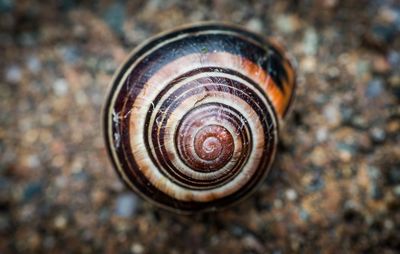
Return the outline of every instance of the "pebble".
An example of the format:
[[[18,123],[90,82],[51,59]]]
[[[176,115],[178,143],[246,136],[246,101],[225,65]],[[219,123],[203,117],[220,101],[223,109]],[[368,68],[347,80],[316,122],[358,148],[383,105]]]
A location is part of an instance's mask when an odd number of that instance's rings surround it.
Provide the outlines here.
[[[109,25],[112,30],[118,34],[121,35],[123,34],[123,30],[125,17],[125,8],[121,3],[121,1],[117,1],[110,5],[104,14],[104,18],[105,22]]]
[[[397,67],[395,66],[400,66],[400,53],[399,51],[391,50],[390,52],[389,50],[388,56],[387,56],[389,64],[392,66]]]
[[[390,71],[391,67],[389,62],[388,61],[385,57],[381,56],[382,57],[375,57],[373,61],[373,71],[379,74],[383,74],[382,75],[386,74]]]
[[[305,209],[301,208],[299,212],[299,214],[300,218],[304,221],[308,221],[308,220],[310,217],[310,215]]]
[[[370,130],[370,134],[373,141],[377,143],[380,143],[384,141],[386,137],[386,134],[384,129],[376,127],[375,127]]]
[[[336,104],[332,104],[332,103],[324,107],[323,112],[325,118],[330,125],[334,127],[335,126],[339,125],[341,121],[341,116],[339,108]]]
[[[136,242],[132,244],[131,247],[131,252],[134,254],[140,254],[144,252],[144,246],[141,244]]]
[[[31,168],[38,168],[41,164],[41,162],[38,155],[34,154],[33,154],[29,156],[28,155],[27,162],[27,166]]]
[[[393,190],[394,194],[398,197],[400,197],[400,184],[399,184],[397,185],[393,188]]]
[[[54,225],[56,229],[61,230],[65,229],[67,224],[67,218],[63,215],[58,215],[54,220]]]
[[[100,222],[108,223],[109,222],[110,214],[110,210],[107,208],[102,208],[99,213],[98,216]]]
[[[65,62],[72,65],[78,62],[81,57],[81,53],[79,49],[77,47],[73,46],[64,46],[58,49],[61,54],[62,57]]]
[[[6,81],[10,82],[11,83],[18,83],[21,81],[22,77],[22,72],[19,66],[17,65],[11,65],[6,71],[5,77]]]
[[[351,144],[344,143],[342,142],[338,142],[336,145],[336,149],[338,150],[339,156],[341,160],[347,162],[351,160],[356,153],[357,152],[356,149],[355,145]]]
[[[64,79],[58,79],[54,82],[53,86],[53,90],[56,95],[61,97],[62,96],[66,95],[68,91],[68,84],[66,80]]]
[[[393,221],[390,219],[386,219],[384,222],[384,227],[388,230],[389,230],[393,229],[395,225]]]
[[[311,73],[315,72],[315,71],[317,67],[317,62],[315,57],[311,56],[305,56],[301,61],[300,67],[301,67],[303,71],[307,73]]]
[[[0,0],[0,13],[5,13],[10,11],[14,8],[14,4],[15,5],[13,0]]]
[[[245,234],[246,230],[242,226],[238,225],[233,225],[230,229],[230,230],[233,235],[237,237],[241,237]]]
[[[260,19],[256,18],[253,18],[251,19],[247,22],[245,26],[250,30],[254,31],[255,32],[262,32],[263,26],[262,21],[261,23]]]
[[[116,209],[115,211],[118,216],[125,217],[130,217],[135,214],[136,211],[138,207],[138,199],[136,195],[132,193],[126,193],[119,195],[116,201]]]
[[[368,98],[372,99],[380,96],[382,93],[384,89],[383,82],[383,80],[379,78],[374,78],[376,79],[371,80],[368,84],[365,94]]]
[[[394,166],[390,168],[387,177],[387,182],[390,184],[400,184],[400,168]]]
[[[317,129],[316,134],[316,138],[318,142],[322,142],[326,141],[328,137],[328,133],[327,128],[323,127],[321,127]]]
[[[371,184],[369,192],[372,199],[377,200],[378,200],[382,199],[383,195],[383,192],[379,184],[375,182],[372,184]]]
[[[305,32],[303,40],[303,50],[306,55],[316,55],[316,54],[318,50],[318,40],[319,40],[317,32],[312,28],[308,28]]]
[[[49,235],[44,238],[43,245],[45,249],[52,249],[56,243],[56,240],[54,236],[53,235]]]
[[[380,170],[374,166],[369,166],[368,169],[368,176],[373,179],[378,179],[381,175]]]
[[[395,38],[396,34],[396,28],[394,25],[388,24],[378,24],[372,27],[372,29],[371,34],[373,39],[376,40],[377,43],[382,44],[387,44],[391,42]]]
[[[255,236],[251,234],[247,234],[242,240],[245,248],[251,250],[256,252],[254,253],[265,253],[265,248],[260,240],[258,240]]]
[[[4,232],[8,229],[10,228],[11,224],[11,220],[9,216],[5,214],[1,214],[0,212],[0,232]]]
[[[278,29],[279,30],[284,33],[292,33],[299,29],[301,25],[300,26],[300,21],[298,17],[294,15],[281,15],[277,17],[276,22],[275,24]]]
[[[33,32],[23,32],[25,33],[21,33],[18,37],[18,42],[23,46],[28,48],[36,46],[38,42],[38,34],[37,34]]]
[[[391,89],[398,100],[400,100],[400,74],[394,74],[390,76],[388,82],[389,80],[389,86],[390,84]]]
[[[0,176],[0,197],[3,191],[7,191],[11,186],[11,182],[7,179],[9,178],[3,177]]]
[[[313,192],[319,191],[319,190],[323,189],[325,184],[323,178],[319,175],[321,174],[316,174],[311,180],[308,186],[307,187],[308,191]]]
[[[281,209],[283,205],[283,204],[282,200],[278,199],[275,199],[273,203],[273,206],[277,209]]]
[[[354,110],[352,106],[351,105],[349,106],[345,105],[347,106],[341,106],[340,108],[340,112],[341,118],[343,122],[348,123],[352,122],[354,114]]]
[[[27,185],[24,190],[23,196],[23,200],[24,202],[28,202],[32,200],[33,198],[38,196],[42,193],[43,189],[42,183],[39,181],[37,182],[32,182]]]
[[[297,199],[297,192],[293,189],[288,189],[285,194],[286,194],[286,198],[291,201],[293,201]]]
[[[39,60],[36,56],[31,56],[27,59],[27,63],[26,63],[29,70],[34,74],[38,74],[40,72],[42,65],[41,67],[41,62]]]

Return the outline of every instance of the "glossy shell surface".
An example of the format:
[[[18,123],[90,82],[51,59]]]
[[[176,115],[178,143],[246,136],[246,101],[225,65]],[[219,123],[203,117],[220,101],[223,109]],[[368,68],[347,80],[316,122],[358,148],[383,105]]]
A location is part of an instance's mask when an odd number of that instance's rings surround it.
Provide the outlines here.
[[[295,76],[292,65],[278,45],[240,28],[221,24],[204,24],[183,28],[154,37],[135,49],[127,60],[115,75],[104,109],[104,133],[109,154],[116,169],[127,185],[149,201],[168,209],[183,212],[191,212],[212,210],[232,204],[251,193],[267,174],[274,157],[278,140],[278,126],[292,100],[295,83]]]

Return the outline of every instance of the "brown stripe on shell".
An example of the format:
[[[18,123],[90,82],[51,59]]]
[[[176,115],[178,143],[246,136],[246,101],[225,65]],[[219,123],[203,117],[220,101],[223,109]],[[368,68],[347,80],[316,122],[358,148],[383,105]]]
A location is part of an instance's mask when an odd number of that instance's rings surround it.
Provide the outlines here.
[[[252,45],[260,52],[260,40],[239,29],[222,26],[201,26],[164,35],[165,41],[158,37],[144,45],[133,54],[122,69],[126,74],[116,76],[112,93],[107,101],[105,119],[107,143],[114,164],[126,183],[147,199],[164,207],[184,211],[207,210],[225,206],[245,197],[259,184],[268,171],[276,150],[278,126],[275,111],[282,117],[286,111],[293,95],[295,77],[292,67],[279,49],[270,47],[278,62],[284,71],[284,79],[276,76],[271,77],[255,55],[247,55],[246,51],[236,52],[234,47],[225,52],[225,48],[218,49],[218,43],[210,43],[210,50],[202,48],[176,49],[178,51],[165,50],[166,55],[162,55],[162,49],[181,40],[194,40],[202,38],[202,43],[209,43],[203,39],[222,39],[217,34],[227,36],[227,40],[241,44],[240,48],[248,48],[250,54]],[[222,110],[214,114],[205,110],[201,115],[191,116],[188,112],[203,107],[212,109],[211,104]],[[202,88],[184,91],[179,89],[195,82]],[[189,125],[180,124],[186,120],[193,119]],[[207,187],[200,184],[208,182],[212,184]],[[189,188],[189,183],[197,187]]]

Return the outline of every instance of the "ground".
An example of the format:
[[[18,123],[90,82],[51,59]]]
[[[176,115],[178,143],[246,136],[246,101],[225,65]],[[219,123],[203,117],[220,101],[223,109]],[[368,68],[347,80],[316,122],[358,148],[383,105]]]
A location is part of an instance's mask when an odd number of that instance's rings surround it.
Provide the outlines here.
[[[56,1],[0,0],[0,253],[294,253],[396,253],[400,247],[400,2],[387,0],[255,1],[226,0],[196,1],[151,0],[147,1]],[[234,23],[266,36],[278,37],[297,61],[298,87],[293,107],[280,131],[280,143],[272,173],[254,195],[234,207],[218,212],[188,216],[176,215],[155,207],[138,197],[124,186],[113,169],[106,153],[100,126],[101,109],[112,75],[134,47],[156,33],[182,25],[201,20],[216,20]]]

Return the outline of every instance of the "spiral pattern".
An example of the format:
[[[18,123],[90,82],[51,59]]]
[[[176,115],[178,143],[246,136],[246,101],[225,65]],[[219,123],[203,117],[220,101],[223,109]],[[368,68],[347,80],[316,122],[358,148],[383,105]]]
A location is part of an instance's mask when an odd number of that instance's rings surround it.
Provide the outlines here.
[[[240,29],[224,25],[198,25],[165,34],[154,38],[136,49],[116,75],[104,111],[105,136],[110,155],[119,173],[127,184],[148,199],[161,206],[184,212],[210,210],[225,206],[239,200],[249,194],[262,180],[268,171],[276,150],[278,126],[278,119],[284,115],[291,100],[294,83],[294,73],[290,63],[278,48],[255,35]]]

